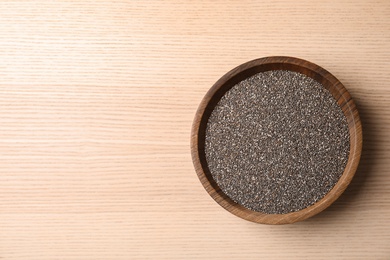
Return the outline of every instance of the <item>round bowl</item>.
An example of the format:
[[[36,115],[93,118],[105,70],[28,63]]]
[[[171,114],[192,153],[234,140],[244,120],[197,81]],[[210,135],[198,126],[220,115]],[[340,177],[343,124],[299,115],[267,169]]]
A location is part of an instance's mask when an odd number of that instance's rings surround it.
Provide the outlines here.
[[[249,221],[265,224],[288,224],[304,220],[317,214],[332,204],[344,191],[351,181],[357,169],[361,154],[362,146],[362,130],[359,115],[356,107],[349,93],[339,80],[326,70],[315,64],[298,58],[276,56],[257,59],[243,64],[235,68],[226,74],[214,84],[204,97],[199,106],[194,119],[191,134],[191,151],[193,163],[197,174],[202,184],[211,197],[221,206],[233,214]],[[271,70],[287,70],[301,73],[315,80],[323,85],[333,96],[342,110],[347,120],[349,130],[350,142],[350,146],[349,157],[346,166],[342,175],[333,188],[321,199],[312,205],[299,211],[283,214],[268,214],[250,210],[238,204],[228,197],[218,186],[211,174],[207,164],[205,153],[205,135],[207,123],[211,113],[223,95],[236,84],[252,75]]]

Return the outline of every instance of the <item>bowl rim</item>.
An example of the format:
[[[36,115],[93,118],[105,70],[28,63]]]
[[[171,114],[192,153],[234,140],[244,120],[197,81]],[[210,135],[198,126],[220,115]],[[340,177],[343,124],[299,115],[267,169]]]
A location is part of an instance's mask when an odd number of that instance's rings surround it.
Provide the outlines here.
[[[203,98],[196,112],[193,122],[191,132],[191,152],[193,164],[198,177],[204,188],[215,201],[226,210],[237,216],[252,222],[266,224],[288,224],[304,220],[317,214],[331,205],[345,190],[350,183],[357,169],[360,160],[362,148],[362,128],[360,118],[355,104],[350,94],[341,82],[329,72],[321,67],[315,64],[305,60],[293,57],[283,56],[271,56],[253,60],[240,65],[228,72],[217,81],[209,90]],[[213,109],[220,99],[229,89],[242,80],[259,72],[281,69],[295,71],[302,73],[321,83],[324,87],[328,89],[337,102],[347,119],[350,138],[350,150],[347,164],[341,177],[332,189],[321,199],[312,205],[299,211],[282,214],[268,214],[250,210],[235,202],[226,195],[222,191],[215,182],[209,172],[203,149],[204,149],[204,134],[208,119]]]

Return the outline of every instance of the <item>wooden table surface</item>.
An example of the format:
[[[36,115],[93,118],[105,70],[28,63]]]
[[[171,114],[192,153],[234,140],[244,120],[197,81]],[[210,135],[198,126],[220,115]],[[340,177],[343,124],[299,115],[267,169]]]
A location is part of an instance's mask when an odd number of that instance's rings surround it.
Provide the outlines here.
[[[287,1],[46,1],[0,1],[0,259],[283,259],[390,259],[390,1]],[[360,167],[351,185],[338,201],[325,211],[306,221],[290,225],[270,226],[251,223],[235,217],[216,204],[204,190],[195,173],[191,160],[189,143],[192,120],[200,100],[215,81],[230,69],[249,60],[270,55],[296,56],[314,62],[332,72],[350,91],[358,106],[363,123],[364,145]]]

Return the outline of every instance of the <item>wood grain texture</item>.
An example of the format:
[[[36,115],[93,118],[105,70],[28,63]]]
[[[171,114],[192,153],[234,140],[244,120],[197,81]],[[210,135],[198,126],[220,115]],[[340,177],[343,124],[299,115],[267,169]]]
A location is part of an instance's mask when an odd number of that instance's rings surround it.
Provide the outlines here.
[[[271,56],[253,60],[240,65],[228,72],[215,83],[206,94],[202,100],[196,112],[191,131],[191,153],[194,166],[200,181],[205,189],[216,202],[228,211],[237,216],[256,223],[265,224],[289,224],[304,220],[313,216],[319,213],[331,205],[344,191],[350,183],[357,169],[360,160],[362,148],[362,128],[360,118],[355,104],[351,96],[348,91],[339,80],[323,68],[308,61],[294,57],[278,56]],[[330,92],[345,116],[349,132],[349,156],[348,161],[339,179],[332,189],[322,198],[312,205],[298,211],[285,214],[267,214],[251,210],[237,203],[224,193],[212,176],[206,157],[205,145],[206,139],[206,131],[209,119],[213,111],[224,95],[240,82],[249,78],[258,73],[272,70],[285,70],[297,72],[312,78],[318,82],[326,89]]]
[[[386,0],[370,1],[335,0],[331,1],[89,1],[0,1],[0,259],[282,259],[389,259],[390,255],[390,51],[390,2]],[[344,194],[329,208],[315,217],[296,224],[281,226],[268,226],[247,222],[230,214],[216,204],[203,189],[192,166],[190,151],[190,129],[197,106],[207,91],[224,73],[248,60],[273,55],[295,56],[314,62],[333,73],[349,90],[358,107],[363,126],[364,142],[361,163],[354,179]]]

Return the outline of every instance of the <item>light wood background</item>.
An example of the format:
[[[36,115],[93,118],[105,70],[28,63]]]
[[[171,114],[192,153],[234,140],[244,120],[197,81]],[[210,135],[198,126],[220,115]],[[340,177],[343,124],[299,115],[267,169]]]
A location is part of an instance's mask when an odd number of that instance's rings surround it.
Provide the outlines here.
[[[282,259],[390,259],[390,1],[287,1],[47,1],[0,1],[0,259]],[[360,167],[350,187],[335,204],[319,215],[301,223],[282,226],[269,226],[251,223],[235,217],[217,205],[203,189],[192,166],[189,143],[192,120],[200,100],[213,83],[233,67],[250,60],[271,55],[288,55],[306,59],[326,68],[342,81],[352,94],[360,110],[364,131],[364,150]]]

